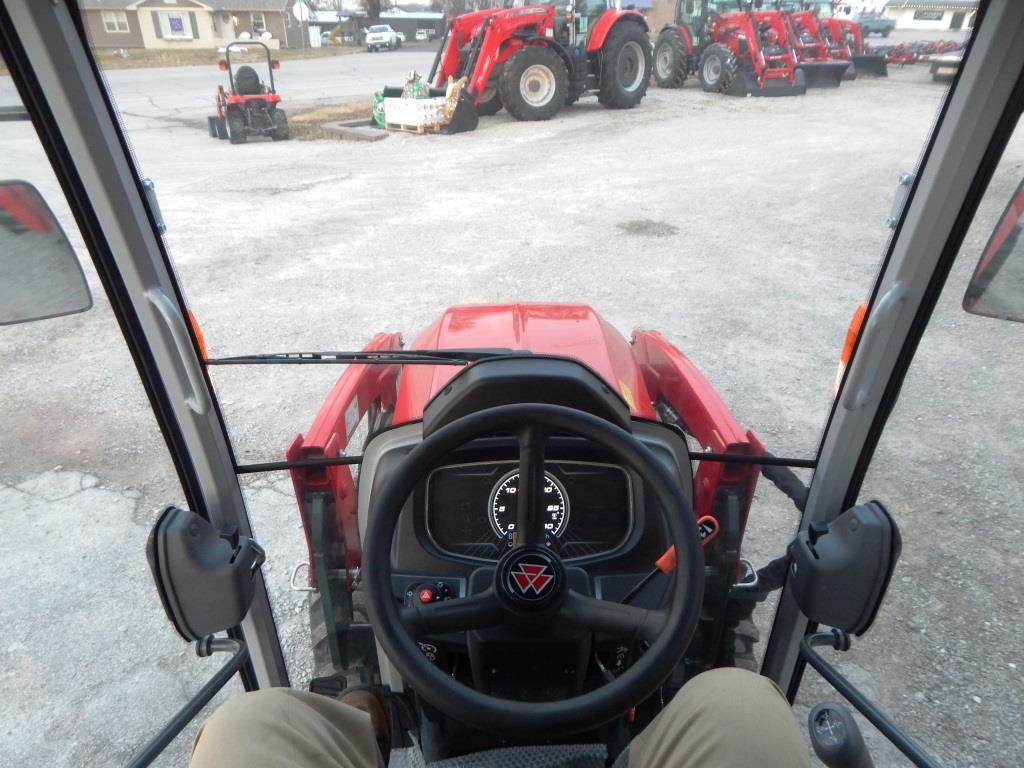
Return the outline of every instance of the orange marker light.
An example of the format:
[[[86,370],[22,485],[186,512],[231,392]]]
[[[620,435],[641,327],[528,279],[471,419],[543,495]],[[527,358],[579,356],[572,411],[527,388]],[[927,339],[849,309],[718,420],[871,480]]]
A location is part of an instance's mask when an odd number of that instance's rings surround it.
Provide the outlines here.
[[[843,366],[848,364],[853,352],[853,350],[862,328],[867,309],[867,303],[861,303],[856,308],[847,331],[841,356],[840,361]]]
[[[218,63],[218,68],[222,71],[226,71],[227,69],[227,64],[226,60],[221,59]]]
[[[196,340],[201,360],[205,361],[208,355],[203,334],[199,325],[191,309],[188,309],[186,315]]]
[[[271,65],[273,70],[279,70],[280,68],[280,61],[278,60],[272,60]]]
[[[834,384],[833,391],[833,396],[838,395],[838,390],[847,366],[852,356],[853,351],[862,329],[866,315],[867,303],[860,303],[856,307],[847,330]]]

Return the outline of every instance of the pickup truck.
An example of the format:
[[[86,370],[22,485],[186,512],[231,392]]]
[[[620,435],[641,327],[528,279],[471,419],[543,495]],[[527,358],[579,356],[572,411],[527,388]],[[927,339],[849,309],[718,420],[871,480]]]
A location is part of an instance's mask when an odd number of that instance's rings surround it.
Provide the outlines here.
[[[396,31],[388,25],[372,25],[367,31],[365,37],[365,42],[368,52],[373,52],[382,49],[393,50],[401,46],[401,39]]]
[[[884,16],[882,13],[863,13],[856,17],[856,21],[860,24],[863,38],[866,38],[873,33],[881,34],[884,37],[888,37],[895,27],[895,20]]]

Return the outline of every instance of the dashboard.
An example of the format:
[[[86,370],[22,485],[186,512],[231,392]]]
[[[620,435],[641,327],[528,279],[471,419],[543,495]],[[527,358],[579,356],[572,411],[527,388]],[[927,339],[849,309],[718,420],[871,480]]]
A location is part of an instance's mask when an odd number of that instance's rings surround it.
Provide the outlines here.
[[[518,463],[509,461],[485,461],[444,466],[429,474],[426,485],[425,523],[427,538],[441,553],[462,559],[484,561],[496,561],[511,543],[515,522],[519,483]],[[633,527],[633,496],[630,476],[617,465],[580,461],[549,461],[546,465],[544,489],[544,522],[549,544],[567,561],[610,553],[624,545]]]

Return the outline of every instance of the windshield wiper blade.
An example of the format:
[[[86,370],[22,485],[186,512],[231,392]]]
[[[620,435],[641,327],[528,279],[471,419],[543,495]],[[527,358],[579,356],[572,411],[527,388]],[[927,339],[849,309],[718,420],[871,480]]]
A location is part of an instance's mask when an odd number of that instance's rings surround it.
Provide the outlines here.
[[[401,365],[418,364],[463,366],[480,359],[511,354],[513,350],[503,349],[444,349],[440,350],[394,350],[347,352],[342,351],[269,353],[221,358],[207,358],[204,362],[208,365],[313,364],[348,364]]]

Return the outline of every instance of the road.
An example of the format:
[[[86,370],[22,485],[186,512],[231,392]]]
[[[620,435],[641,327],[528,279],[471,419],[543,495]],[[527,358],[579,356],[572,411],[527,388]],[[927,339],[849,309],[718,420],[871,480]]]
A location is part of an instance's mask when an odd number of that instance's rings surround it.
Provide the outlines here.
[[[358,348],[373,332],[401,330],[409,338],[449,304],[517,299],[589,302],[618,329],[657,328],[687,352],[739,418],[779,454],[813,455],[829,410],[837,357],[852,309],[866,296],[888,238],[885,221],[898,174],[915,166],[944,93],[920,65],[793,99],[725,99],[690,85],[680,91],[651,90],[639,109],[612,114],[588,99],[545,124],[520,124],[502,113],[460,137],[393,135],[378,143],[254,142],[238,147],[210,140],[194,122],[206,109],[192,90],[209,92],[218,74],[172,70],[111,72],[139,164],[156,182],[176,270],[214,356],[272,350]],[[196,660],[162,617],[142,551],[158,510],[182,499],[174,471],[97,277],[88,267],[97,306],[80,316],[0,329],[4,418],[0,463],[0,620],[5,629],[0,686],[17,693],[0,698],[0,766],[122,764],[209,675],[217,662]],[[1020,701],[1024,660],[1012,633],[1020,609],[1023,479],[1013,446],[1019,445],[1022,326],[965,316],[958,303],[978,253],[1024,165],[1024,143],[1018,138],[957,264],[864,493],[884,499],[904,530],[904,554],[878,624],[839,665],[949,765],[1024,765]],[[216,369],[212,379],[239,459],[277,461],[294,434],[305,430],[338,373],[326,367]],[[275,474],[243,480],[258,539],[269,551],[265,569],[294,685],[303,686],[311,674],[305,596],[288,588],[290,569],[307,556],[288,477]],[[309,101],[397,79],[429,56],[408,52],[302,62],[313,72],[351,66],[347,81],[288,86]],[[41,186],[81,253],[81,243],[28,125],[0,123],[0,178],[25,177]],[[796,513],[780,493],[760,484],[743,551],[758,564],[780,554],[794,531]],[[797,713],[832,694],[809,674]],[[866,728],[879,767],[902,764],[894,751]],[[162,764],[183,765],[189,735],[177,741]]]
[[[437,48],[433,43],[410,43],[395,51],[384,51],[372,54],[362,51],[353,54],[307,59],[284,60],[275,75],[276,86],[286,108],[292,109],[368,98],[385,84],[403,84],[409,70],[415,69],[425,76],[429,71]],[[107,70],[105,77],[121,113],[130,126],[132,118],[179,119],[193,121],[210,113],[216,86],[226,82],[226,75],[212,64],[208,66],[190,66]],[[18,103],[9,77],[3,75],[0,79],[0,105]]]

